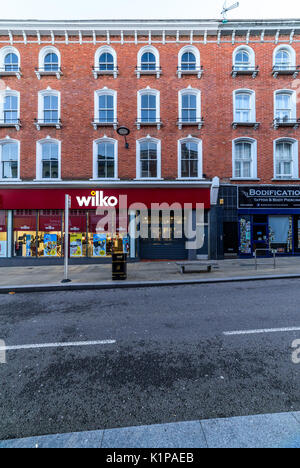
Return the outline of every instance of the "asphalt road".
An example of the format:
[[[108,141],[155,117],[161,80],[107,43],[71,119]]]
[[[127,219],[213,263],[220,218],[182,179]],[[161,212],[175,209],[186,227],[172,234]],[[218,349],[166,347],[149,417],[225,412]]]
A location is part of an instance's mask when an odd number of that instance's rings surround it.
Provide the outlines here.
[[[300,410],[300,366],[292,362],[292,342],[300,337],[300,331],[294,331],[226,336],[223,332],[288,327],[300,327],[300,280],[273,281],[147,289],[8,295],[0,296],[0,338],[9,346],[52,343],[115,340],[115,343],[73,347],[25,349],[6,351],[7,364],[0,364],[0,439],[6,439],[30,436],[213,418]]]

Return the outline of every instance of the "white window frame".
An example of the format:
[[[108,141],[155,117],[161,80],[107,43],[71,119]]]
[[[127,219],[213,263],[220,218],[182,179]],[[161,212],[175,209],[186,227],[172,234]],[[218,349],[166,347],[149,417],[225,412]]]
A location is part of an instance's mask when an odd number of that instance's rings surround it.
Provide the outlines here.
[[[38,69],[36,70],[36,74],[39,80],[40,80],[43,75],[55,75],[59,80],[62,74],[61,69],[61,54],[59,50],[56,47],[52,46],[46,46],[39,51],[38,65]],[[58,71],[46,71],[44,70],[45,66],[45,62],[44,61],[46,56],[51,53],[55,53],[58,57]]]
[[[283,44],[276,47],[273,52],[273,67],[277,66],[276,65],[276,59],[277,53],[283,50],[289,53],[291,61],[290,66],[292,67],[296,67],[296,53],[294,48],[287,44]]]
[[[158,79],[159,79],[161,75],[160,60],[160,54],[157,48],[153,46],[149,45],[142,48],[138,51],[137,60],[137,67],[136,72],[137,78],[140,78],[142,74],[143,75],[151,75],[155,74]],[[156,69],[154,70],[142,70],[142,56],[146,53],[150,53],[154,54],[156,61]]]
[[[138,116],[137,117],[137,129],[140,130],[141,126],[147,126],[156,125],[158,130],[159,129],[161,128],[160,105],[160,91],[148,87],[146,88],[138,91],[137,98],[137,107],[138,105],[137,112]],[[146,122],[142,122],[142,96],[147,94],[151,94],[156,96],[156,123]]]
[[[246,45],[241,45],[234,50],[233,55],[233,67],[235,68],[237,67],[236,62],[236,57],[238,53],[244,51],[248,53],[249,55],[249,68],[255,68],[256,61],[255,58],[255,54],[254,50],[250,47]]]
[[[297,102],[296,91],[288,89],[279,89],[281,90],[276,90],[274,93],[274,121],[276,118],[276,113],[277,109],[276,105],[277,95],[283,94],[287,94],[291,96],[291,119],[297,119]]]
[[[20,92],[6,88],[5,90],[1,91],[0,92],[0,120],[4,122],[4,105],[5,99],[8,95],[9,96],[17,97],[18,102],[18,106],[17,111],[18,112],[17,117],[20,121]],[[20,129],[20,123],[8,125],[5,125],[3,122],[3,126],[14,126],[18,132]]]
[[[136,180],[162,180],[161,175],[161,140],[154,138],[149,135],[147,137],[143,138],[140,139],[136,141]],[[145,143],[144,142],[150,143],[152,142],[156,143],[157,147],[157,175],[158,176],[149,178],[141,177],[141,170],[140,149],[141,143]]]
[[[116,50],[109,46],[103,46],[99,48],[98,49],[95,54],[94,63],[93,75],[95,79],[97,79],[99,75],[113,75],[115,79],[117,78],[118,74],[117,55]],[[106,70],[100,70],[99,61],[102,54],[105,54],[103,53],[108,53],[112,55],[113,57],[113,65],[114,69],[105,71]]]
[[[4,138],[6,139],[1,139],[0,142],[0,182],[8,183],[13,182],[19,182],[21,181],[20,176],[20,141],[18,140],[12,139],[9,137]],[[6,145],[4,144],[17,144],[18,148],[18,173],[17,178],[7,179],[2,177],[2,145]]]
[[[178,128],[181,129],[183,125],[190,125],[188,126],[198,125],[198,128],[201,129],[203,125],[202,117],[201,98],[201,91],[198,89],[192,88],[190,85],[188,88],[180,90],[178,93],[179,111]],[[185,94],[191,94],[195,96],[196,96],[196,103],[197,107],[196,112],[196,121],[194,122],[183,122],[182,109],[183,111],[182,104],[182,99]]]
[[[298,140],[291,138],[279,138],[273,141],[273,152],[274,176],[274,180],[285,180],[283,181],[290,180],[299,179],[299,159],[298,144]],[[280,143],[290,143],[292,146],[292,177],[289,179],[282,177],[281,177],[277,174],[276,173],[276,156],[277,144],[279,144]]]
[[[241,137],[234,139],[232,142],[232,180],[257,180],[257,140],[254,139],[249,137]],[[251,170],[251,175],[249,178],[243,177],[236,177],[235,173],[236,151],[236,145],[240,143],[250,143],[251,145],[251,157],[252,161]]]
[[[117,91],[105,87],[103,88],[95,91],[94,94],[94,121],[91,123],[96,131],[99,126],[112,126],[115,130],[118,128],[117,113]],[[104,95],[109,95],[113,97],[113,104],[114,116],[113,118],[114,122],[110,123],[111,122],[104,123],[106,122],[99,123],[99,97]]]
[[[6,46],[0,49],[0,67],[1,71],[0,75],[4,76],[7,75],[16,75],[18,79],[22,79],[21,78],[22,75],[20,70],[21,68],[21,56],[19,50],[12,46]],[[19,71],[13,72],[7,72],[3,69],[5,69],[5,57],[11,53],[17,55],[18,59],[18,63]]]
[[[178,140],[178,180],[196,180],[203,179],[203,145],[202,140],[189,135],[188,137]],[[182,177],[182,144],[184,143],[195,143],[198,147],[198,175],[196,178],[192,177],[186,178],[188,177]]]
[[[184,47],[179,51],[178,58],[178,68],[177,72],[178,78],[182,78],[182,75],[187,74],[193,74],[197,75],[199,79],[202,77],[203,71],[201,68],[201,61],[200,52],[198,48],[194,46],[190,45]],[[182,58],[185,53],[193,53],[196,59],[196,65],[195,63],[196,69],[194,70],[183,70],[182,67]]]
[[[256,121],[256,94],[254,90],[246,89],[239,89],[233,91],[233,119],[234,123],[244,123],[246,122],[241,122],[237,120],[237,116],[236,99],[237,95],[242,94],[246,94],[250,95],[250,107],[251,105],[250,112],[250,119],[248,123],[255,123]]]
[[[38,92],[38,120],[36,124],[36,128],[39,130],[43,125],[48,126],[53,126],[60,130],[61,126],[61,92],[50,88],[45,89],[47,90],[42,90]],[[44,121],[44,97],[47,96],[54,96],[58,97],[58,122],[53,124],[49,123],[48,124],[44,124],[43,119]]]
[[[90,180],[99,181],[119,180],[118,177],[118,140],[108,137],[105,134],[103,137],[93,141],[93,179]],[[98,154],[97,147],[99,143],[110,143],[114,145],[114,177],[112,178],[99,178],[98,175]]]
[[[45,137],[47,138],[37,141],[36,146],[36,181],[40,181],[50,183],[54,183],[62,180],[61,177],[61,141],[50,137],[50,136]],[[56,179],[49,179],[51,178],[44,179],[42,176],[42,147],[44,143],[54,143],[58,144],[58,178]]]

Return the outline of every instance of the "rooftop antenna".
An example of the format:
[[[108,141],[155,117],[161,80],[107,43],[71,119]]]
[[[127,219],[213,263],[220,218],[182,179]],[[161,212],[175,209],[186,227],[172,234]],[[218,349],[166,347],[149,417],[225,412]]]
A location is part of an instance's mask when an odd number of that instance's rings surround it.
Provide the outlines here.
[[[225,2],[223,8],[222,13],[221,13],[223,17],[223,22],[225,25],[228,21],[227,16],[227,12],[234,9],[238,8],[240,5],[240,3],[238,2],[228,7],[227,6],[227,0],[225,0]]]

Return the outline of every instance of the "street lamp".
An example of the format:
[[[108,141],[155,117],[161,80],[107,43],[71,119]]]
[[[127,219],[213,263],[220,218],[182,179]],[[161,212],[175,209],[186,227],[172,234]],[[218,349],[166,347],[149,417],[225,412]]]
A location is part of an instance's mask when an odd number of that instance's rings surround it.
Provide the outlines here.
[[[127,141],[127,137],[130,133],[130,130],[126,127],[119,127],[117,130],[117,132],[120,136],[124,136],[125,140],[125,149],[129,149],[129,143]]]

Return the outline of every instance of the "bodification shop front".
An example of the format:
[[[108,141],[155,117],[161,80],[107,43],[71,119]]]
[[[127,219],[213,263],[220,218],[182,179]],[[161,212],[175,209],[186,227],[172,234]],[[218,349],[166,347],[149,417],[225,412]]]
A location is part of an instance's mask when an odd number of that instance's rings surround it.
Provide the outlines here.
[[[122,187],[114,188],[99,187],[77,188],[0,188],[0,265],[58,264],[62,262],[64,257],[65,207],[65,196],[69,195],[71,200],[69,212],[69,256],[73,264],[108,262],[114,250],[123,251],[131,261],[156,259],[161,260],[177,260],[201,257],[206,259],[209,254],[209,230],[210,184],[201,187],[135,188]],[[186,237],[183,228],[186,222],[192,232],[196,227],[196,212],[197,204],[202,204],[204,208],[204,226],[205,238],[200,248],[196,250],[186,249]],[[172,207],[180,206],[188,208],[179,214],[171,209],[169,226],[165,226],[162,221],[162,211],[153,212],[153,208],[163,204],[167,204]],[[141,223],[148,232],[148,236],[140,237],[137,233],[141,228]],[[181,230],[183,235],[178,235]]]
[[[267,186],[242,186],[238,188],[239,239],[239,252],[241,257],[247,257],[252,256],[256,250],[267,255],[273,251],[282,256],[300,255],[300,186]]]

